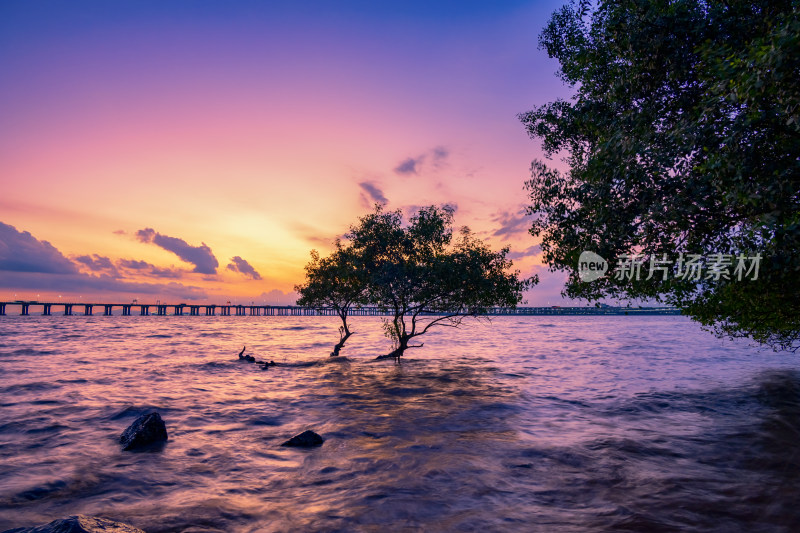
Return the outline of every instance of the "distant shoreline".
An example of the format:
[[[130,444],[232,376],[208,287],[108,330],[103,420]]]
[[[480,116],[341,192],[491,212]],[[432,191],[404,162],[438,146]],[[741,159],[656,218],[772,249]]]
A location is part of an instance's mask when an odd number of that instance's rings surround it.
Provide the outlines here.
[[[0,302],[0,316],[17,315],[25,316],[34,315],[52,316],[57,314],[69,316],[76,315],[129,316],[133,315],[146,316],[290,316],[338,316],[333,308],[314,308],[297,306],[190,304],[182,303],[176,304],[118,303],[47,302],[18,300],[15,301]],[[545,316],[562,315],[571,316],[594,315],[682,315],[680,308],[670,307],[616,307],[603,305],[599,307],[564,307],[560,306],[501,308],[490,308],[478,316]],[[373,306],[352,308],[348,316],[388,316],[389,312]],[[428,315],[437,315],[446,313],[428,313]],[[16,313],[10,311],[15,307]]]

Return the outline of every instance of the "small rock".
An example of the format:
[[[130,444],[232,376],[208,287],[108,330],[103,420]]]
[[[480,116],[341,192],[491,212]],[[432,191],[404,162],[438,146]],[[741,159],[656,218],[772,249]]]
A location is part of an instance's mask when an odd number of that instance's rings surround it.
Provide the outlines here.
[[[82,515],[78,515],[62,519],[56,520],[48,524],[40,526],[28,528],[17,528],[5,531],[4,533],[146,533],[142,530],[123,523],[101,518]]]
[[[323,445],[324,440],[322,437],[313,431],[308,430],[293,437],[282,444],[282,446],[301,447],[311,447]]]
[[[124,431],[120,437],[120,441],[123,450],[130,450],[142,447],[159,442],[167,441],[168,439],[165,423],[157,412],[153,412],[139,417]]]

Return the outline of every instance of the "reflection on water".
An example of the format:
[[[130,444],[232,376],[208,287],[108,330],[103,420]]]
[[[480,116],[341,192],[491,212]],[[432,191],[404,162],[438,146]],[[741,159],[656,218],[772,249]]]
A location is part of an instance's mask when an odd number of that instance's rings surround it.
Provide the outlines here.
[[[3,317],[0,330],[0,529],[35,524],[77,513],[105,516],[133,524],[149,532],[360,531],[408,530],[447,531],[796,531],[800,514],[800,376],[794,355],[758,351],[744,344],[718,341],[682,317],[505,317],[461,331],[444,330],[433,335],[400,366],[372,358],[388,350],[377,319],[362,318],[343,359],[333,361],[326,356],[338,336],[335,319],[318,317]],[[160,452],[119,452],[117,436],[136,416],[156,408],[166,421],[171,440]],[[324,446],[311,450],[284,449],[279,443],[308,428],[326,437]],[[237,359],[243,344],[257,357],[279,363],[267,372]]]

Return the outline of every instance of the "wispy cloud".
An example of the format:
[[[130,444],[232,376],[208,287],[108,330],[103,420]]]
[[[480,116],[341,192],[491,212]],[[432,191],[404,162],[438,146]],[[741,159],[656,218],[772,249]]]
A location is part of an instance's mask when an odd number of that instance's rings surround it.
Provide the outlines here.
[[[314,245],[325,249],[330,248],[336,237],[333,233],[329,233],[329,229],[323,229],[319,227],[309,225],[299,221],[291,221],[288,224],[292,231],[300,238]],[[362,203],[366,201],[362,193]],[[371,204],[366,206],[368,208]]]
[[[435,166],[437,167],[443,166],[449,156],[449,151],[445,148],[440,146],[435,148],[431,152],[431,157]]]
[[[262,278],[260,274],[244,259],[239,256],[235,256],[231,259],[232,263],[228,264],[226,268],[231,271],[240,273],[254,280],[261,280]]]
[[[408,158],[403,161],[394,168],[394,172],[401,175],[405,175],[418,174],[420,167],[424,159],[424,155],[416,158]]]
[[[439,146],[415,157],[408,157],[402,161],[394,168],[394,172],[399,175],[403,176],[420,175],[427,160],[430,161],[433,168],[438,169],[444,165],[450,153],[445,147]]]
[[[380,186],[375,181],[363,181],[358,184],[361,189],[361,202],[364,207],[372,207],[376,202],[384,205],[389,202]]]
[[[216,274],[219,263],[209,247],[204,243],[200,246],[192,246],[182,239],[163,235],[150,228],[147,228],[137,231],[136,236],[141,242],[155,244],[160,247],[175,254],[182,260],[195,266],[193,272],[207,274]]]
[[[405,205],[400,208],[404,214],[406,218],[410,218],[414,216],[424,207],[428,207],[428,205],[408,204],[410,205]],[[455,202],[447,202],[439,205],[441,207],[447,206],[452,208],[454,213],[458,213],[459,205]]]
[[[287,292],[285,293],[276,289],[274,289],[268,292],[263,292],[258,298],[259,301],[263,301],[270,305],[294,305],[299,295],[295,292]]]
[[[491,234],[494,236],[501,237],[506,237],[526,233],[531,225],[532,218],[525,213],[524,209],[514,212],[508,211],[497,213],[491,220],[500,226]]]
[[[540,245],[533,245],[522,251],[517,252],[511,251],[508,255],[507,253],[507,258],[511,260],[517,260],[525,258],[537,256],[541,253],[541,249]]]

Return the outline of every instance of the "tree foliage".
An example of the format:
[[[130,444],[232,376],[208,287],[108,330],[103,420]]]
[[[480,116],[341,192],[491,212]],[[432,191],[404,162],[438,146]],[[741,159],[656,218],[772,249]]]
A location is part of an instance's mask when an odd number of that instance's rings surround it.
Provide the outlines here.
[[[308,266],[306,284],[297,288],[303,297],[297,302],[302,305],[333,306],[344,309],[357,303],[375,305],[390,315],[384,322],[384,330],[393,343],[393,350],[386,357],[399,358],[409,348],[421,347],[423,344],[411,344],[412,340],[437,326],[459,327],[465,317],[481,317],[491,307],[515,307],[521,300],[523,291],[537,282],[536,278],[521,280],[517,271],[511,271],[512,263],[506,258],[508,248],[494,252],[465,227],[453,238],[453,208],[432,206],[422,208],[405,223],[402,211],[386,211],[378,204],[374,212],[362,217],[345,236],[346,244],[338,243],[336,251],[326,259],[313,252]],[[346,313],[339,313],[346,328]]]
[[[800,1],[775,0],[714,2],[702,0],[620,0],[566,5],[554,14],[540,37],[540,45],[561,64],[560,77],[576,91],[571,99],[552,102],[519,116],[532,137],[540,139],[548,156],[564,155],[569,171],[561,172],[542,161],[534,161],[528,188],[535,220],[531,233],[542,238],[543,257],[553,269],[570,271],[566,295],[594,299],[604,297],[654,298],[683,307],[688,314],[722,334],[751,337],[775,347],[797,348],[800,336],[800,102]],[[607,259],[634,253],[676,256],[681,252],[708,255],[713,253],[762,255],[758,280],[686,279],[617,280],[612,276],[582,284],[575,269],[582,250],[593,250]]]

